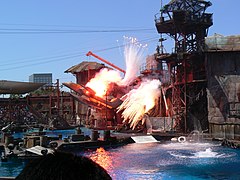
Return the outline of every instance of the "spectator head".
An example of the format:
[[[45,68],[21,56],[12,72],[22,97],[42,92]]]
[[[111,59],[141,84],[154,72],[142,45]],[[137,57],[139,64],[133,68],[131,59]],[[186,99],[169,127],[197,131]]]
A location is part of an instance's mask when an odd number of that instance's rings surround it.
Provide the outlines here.
[[[50,153],[44,156],[42,156],[29,162],[19,175],[16,178],[16,180],[81,180],[110,180],[111,178],[105,169],[90,159],[86,157],[82,156],[77,156],[69,153],[59,152],[57,151],[52,154]]]

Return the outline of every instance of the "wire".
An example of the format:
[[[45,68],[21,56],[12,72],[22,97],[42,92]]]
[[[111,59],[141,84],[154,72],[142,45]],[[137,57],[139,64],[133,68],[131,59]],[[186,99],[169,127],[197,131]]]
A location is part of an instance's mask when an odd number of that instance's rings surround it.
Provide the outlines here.
[[[67,59],[68,56],[79,55],[79,51],[78,53],[72,54],[59,55],[55,56],[45,57],[41,57],[33,58],[28,60],[18,61],[17,64],[21,64],[29,62],[32,62],[34,60],[40,60],[44,59],[42,60],[51,59],[61,58],[66,56]],[[1,67],[4,66],[13,65],[17,63],[15,62],[11,62],[7,63],[3,63],[2,62]]]
[[[44,57],[38,58],[37,59],[39,60],[44,59],[44,61],[39,61],[35,63],[29,63],[22,65],[6,68],[4,68],[0,69],[1,71],[5,71],[9,70],[18,69],[22,68],[29,67],[41,64],[51,63],[52,62],[61,61],[73,58],[80,57],[84,57],[85,55],[85,53],[81,52],[83,53],[78,52],[78,53],[63,55],[54,56],[47,58],[42,58]],[[127,44],[124,44],[120,46],[115,46],[107,48],[102,49],[94,50],[94,52],[100,52],[109,50],[114,49],[121,47],[123,47]],[[159,38],[148,38],[143,41],[139,41],[142,42],[146,43],[150,42],[155,41]],[[32,61],[33,59],[29,60],[27,60],[18,62],[18,64],[21,64]],[[8,65],[17,64],[15,63],[7,63],[5,64],[1,64],[1,66]],[[49,60],[46,60],[47,59]]]
[[[0,34],[51,34],[68,33],[111,33],[128,32],[139,32],[152,31],[156,29],[115,29],[105,30],[107,29],[99,30],[72,30],[54,29],[31,29],[23,28],[25,29],[13,28],[15,29],[7,28],[0,28]]]
[[[87,26],[71,25],[56,25],[58,24],[51,25],[47,24],[49,25],[43,24],[33,24],[17,23],[0,23],[0,25],[7,26],[5,25],[10,26],[25,26],[40,27],[62,27],[67,28],[65,27],[77,28],[75,27],[80,28],[80,27],[83,28],[115,28],[113,29],[120,28],[127,28],[136,29],[140,29],[143,27],[126,27],[120,26],[122,27],[110,26]]]
[[[17,64],[21,64],[31,62],[34,60],[40,60],[53,59],[62,58],[66,57],[66,58],[73,56],[79,56],[79,54],[84,54],[85,52],[76,51],[76,52],[70,54],[66,54],[54,56],[46,57],[39,57],[31,58],[28,60],[17,61],[17,63]],[[107,48],[103,49],[98,49],[93,51],[98,52],[105,51],[121,47],[123,47],[128,44],[122,44],[124,45],[120,45]],[[8,60],[8,63],[1,63],[1,67],[5,66],[14,65],[16,64],[16,62],[13,62],[13,60]],[[143,42],[145,43],[150,42],[154,40],[155,42],[156,38],[155,37],[153,38],[148,38],[141,41],[139,42]],[[54,59],[53,61],[55,61]]]
[[[76,55],[74,56],[64,57],[53,60],[49,60],[35,63],[27,64],[19,66],[18,66],[7,68],[0,69],[1,71],[10,70],[22,68],[33,66],[41,64],[44,64],[52,62],[60,61],[72,58],[79,57],[80,57],[80,55]]]

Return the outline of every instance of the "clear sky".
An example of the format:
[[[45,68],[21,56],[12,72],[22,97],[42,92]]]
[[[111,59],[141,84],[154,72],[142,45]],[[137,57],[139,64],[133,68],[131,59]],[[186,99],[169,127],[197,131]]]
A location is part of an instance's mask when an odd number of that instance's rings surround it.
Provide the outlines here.
[[[134,37],[144,44],[148,44],[148,48],[146,54],[154,54],[158,42],[159,36],[155,28],[154,19],[154,15],[159,12],[161,5],[161,0],[58,0],[41,0],[37,1],[29,0],[9,0],[0,2],[0,80],[27,81],[30,75],[34,73],[53,73],[53,79],[54,83],[58,79],[62,82],[75,81],[74,75],[63,73],[66,69],[85,60],[102,62],[92,57],[90,58],[84,55],[89,51],[91,51],[124,69],[123,44],[123,36]],[[212,6],[206,11],[213,13],[213,18],[214,24],[209,31],[209,37],[215,33],[226,35],[238,35],[240,30],[240,25],[239,21],[240,13],[240,0],[212,0]],[[169,0],[163,0],[163,5],[171,1]]]

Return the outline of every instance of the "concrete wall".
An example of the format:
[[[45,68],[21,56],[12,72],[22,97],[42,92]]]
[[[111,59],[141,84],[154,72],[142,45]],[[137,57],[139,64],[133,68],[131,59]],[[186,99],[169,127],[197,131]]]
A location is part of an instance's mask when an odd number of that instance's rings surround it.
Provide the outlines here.
[[[169,117],[150,117],[150,120],[152,127],[153,130],[158,130],[160,132],[170,131],[174,129],[174,127],[173,127],[175,122],[173,118]]]
[[[206,64],[208,84],[207,90],[208,104],[208,114],[209,126],[210,132],[214,138],[221,138],[236,139],[240,134],[239,128],[240,124],[240,62],[240,51],[222,52],[212,52],[206,53]]]

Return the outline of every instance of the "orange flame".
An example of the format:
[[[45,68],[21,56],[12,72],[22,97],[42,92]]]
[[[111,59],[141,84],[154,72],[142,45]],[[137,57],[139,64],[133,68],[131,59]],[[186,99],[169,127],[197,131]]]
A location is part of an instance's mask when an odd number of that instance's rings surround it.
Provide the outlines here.
[[[86,85],[86,87],[88,87],[95,91],[96,93],[95,95],[99,97],[102,97],[107,94],[106,93],[108,89],[110,83],[113,82],[119,82],[121,80],[121,76],[120,75],[117,71],[109,70],[105,68],[100,71],[100,72],[95,75],[95,77],[90,80]]]

